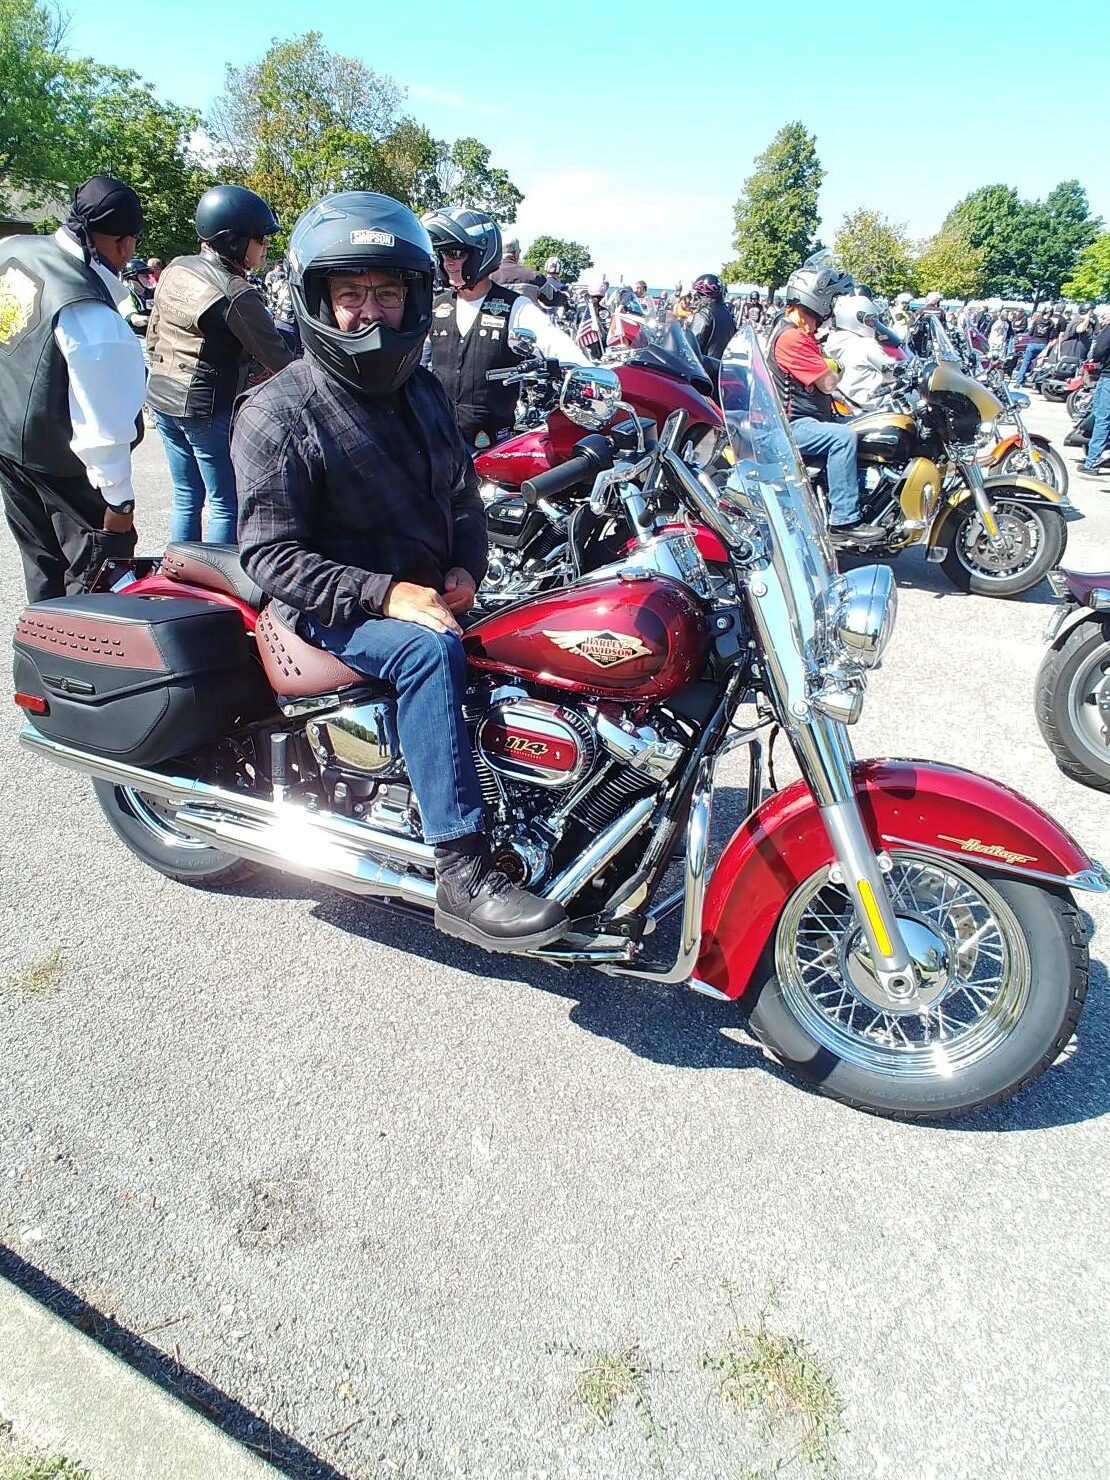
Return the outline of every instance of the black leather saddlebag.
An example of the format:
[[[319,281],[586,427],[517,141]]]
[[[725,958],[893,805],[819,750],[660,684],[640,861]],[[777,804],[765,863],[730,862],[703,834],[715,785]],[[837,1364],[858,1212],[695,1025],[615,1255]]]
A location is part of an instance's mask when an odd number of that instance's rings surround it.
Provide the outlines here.
[[[42,734],[79,749],[149,767],[213,744],[240,723],[265,716],[273,709],[273,699],[238,612],[206,600],[96,594],[45,601],[24,609],[14,636],[15,693],[46,702],[46,713],[35,713],[36,705],[26,705],[29,720]]]

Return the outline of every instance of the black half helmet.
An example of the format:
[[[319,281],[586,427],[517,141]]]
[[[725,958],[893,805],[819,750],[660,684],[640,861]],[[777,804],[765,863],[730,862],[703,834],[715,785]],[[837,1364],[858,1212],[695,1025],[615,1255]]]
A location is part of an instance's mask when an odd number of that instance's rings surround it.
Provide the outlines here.
[[[306,353],[318,362],[326,372],[357,393],[382,396],[399,388],[416,370],[430,325],[435,264],[428,234],[410,209],[392,198],[371,192],[352,191],[330,195],[306,210],[294,225],[288,248],[288,279],[294,314]],[[361,274],[374,270],[396,274],[407,286],[403,323],[396,331],[381,323],[352,332],[342,332],[336,324],[327,287],[327,277],[340,273]]]
[[[135,279],[142,275],[146,274],[150,271],[148,262],[144,259],[136,257],[129,260],[121,271],[119,275],[124,282]]]
[[[259,195],[245,187],[234,185],[217,185],[206,191],[201,197],[196,208],[195,223],[198,239],[232,262],[242,265],[251,239],[265,239],[280,230],[279,224],[269,204]]]
[[[442,208],[425,214],[421,219],[437,252],[455,247],[466,252],[463,264],[463,286],[468,289],[493,273],[502,262],[502,238],[500,227],[488,214],[464,208]]]

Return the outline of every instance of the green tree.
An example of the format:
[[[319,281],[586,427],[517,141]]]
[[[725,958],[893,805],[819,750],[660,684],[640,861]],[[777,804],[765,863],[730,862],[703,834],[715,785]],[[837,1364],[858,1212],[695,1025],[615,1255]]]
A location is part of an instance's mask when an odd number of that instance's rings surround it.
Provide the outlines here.
[[[474,137],[467,137],[450,144],[440,140],[437,170],[437,183],[440,193],[439,205],[459,206],[485,211],[500,223],[512,223],[524,196],[511,181],[506,171],[491,165],[491,150]]]
[[[912,284],[914,270],[913,249],[904,227],[891,222],[878,212],[861,207],[845,216],[836,237],[834,247],[836,257],[846,270],[852,273],[857,282],[867,285],[875,292],[890,297]]]
[[[431,209],[440,203],[438,179],[439,145],[427,128],[411,118],[403,118],[381,142],[378,148],[382,174],[378,189],[402,201],[419,214]]]
[[[772,291],[784,283],[791,272],[816,249],[815,233],[819,219],[818,194],[825,173],[817,156],[816,139],[800,122],[791,122],[781,127],[769,146],[755,160],[755,172],[746,180],[743,192],[735,207],[735,262],[725,265],[729,281],[745,280],[767,285]]]
[[[934,237],[923,243],[911,279],[922,292],[937,291],[945,297],[971,298],[985,292],[986,258],[984,249],[973,246],[966,233],[958,227],[950,224],[944,226]]]
[[[541,272],[548,257],[558,257],[561,263],[563,281],[571,283],[577,281],[587,269],[594,265],[589,248],[578,242],[547,235],[541,235],[535,239],[524,254],[524,263]]]
[[[1026,291],[1037,300],[1056,297],[1061,290],[1062,284],[1074,268],[1082,251],[1094,241],[1102,222],[1091,217],[1086,191],[1076,179],[1060,182],[1045,199],[1027,205],[1024,230],[1020,243],[1022,277],[1027,285]]]
[[[1026,209],[1013,187],[999,184],[981,187],[968,195],[950,211],[942,226],[941,236],[949,229],[954,229],[974,248],[982,254],[982,276],[976,291],[1003,296],[1024,295],[1024,279],[1020,271],[1021,243],[1028,225]]]
[[[1070,277],[1062,286],[1062,292],[1071,298],[1095,300],[1110,299],[1110,232],[1103,232],[1080,254]]]
[[[65,156],[68,130],[62,125],[68,113],[68,95],[76,68],[61,49],[65,26],[55,14],[37,0],[0,0],[0,210],[9,204],[12,188],[29,192],[36,205],[56,194],[66,178]]]

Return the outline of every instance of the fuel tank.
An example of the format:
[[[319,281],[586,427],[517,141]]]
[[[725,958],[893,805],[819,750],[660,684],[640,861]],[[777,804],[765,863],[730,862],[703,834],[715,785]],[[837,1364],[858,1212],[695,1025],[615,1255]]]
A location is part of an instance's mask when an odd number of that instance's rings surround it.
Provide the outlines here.
[[[468,662],[474,669],[517,677],[555,689],[626,700],[659,701],[677,693],[703,672],[710,638],[707,616],[692,593],[684,585],[661,576],[637,574],[636,578],[612,577],[545,594],[487,616],[466,631],[463,640]]]
[[[888,412],[876,412],[852,419],[851,424],[858,437],[857,457],[859,462],[904,465],[913,457],[920,439],[912,415]]]

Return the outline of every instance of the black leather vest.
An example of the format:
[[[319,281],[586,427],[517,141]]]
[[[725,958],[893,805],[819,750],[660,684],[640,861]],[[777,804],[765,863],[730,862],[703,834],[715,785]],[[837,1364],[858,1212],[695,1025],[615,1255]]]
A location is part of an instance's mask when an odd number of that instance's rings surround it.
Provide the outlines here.
[[[461,433],[470,446],[486,447],[513,427],[519,388],[485,380],[488,370],[515,367],[520,361],[508,348],[508,327],[511,307],[519,295],[493,282],[468,334],[459,336],[454,292],[439,293],[434,302],[430,335],[431,368],[445,388],[454,407]]]
[[[796,327],[784,314],[777,323],[768,341],[767,360],[773,381],[783,402],[787,417],[791,421],[809,417],[824,421],[836,420],[831,396],[811,386],[807,387],[780,366],[775,351],[776,343],[786,329]]]
[[[65,252],[52,237],[17,236],[0,243],[0,452],[25,468],[55,476],[83,476],[87,469],[69,447],[73,432],[69,409],[69,374],[53,335],[58,315],[64,307],[86,301],[100,301],[116,309],[110,291],[95,269]]]

